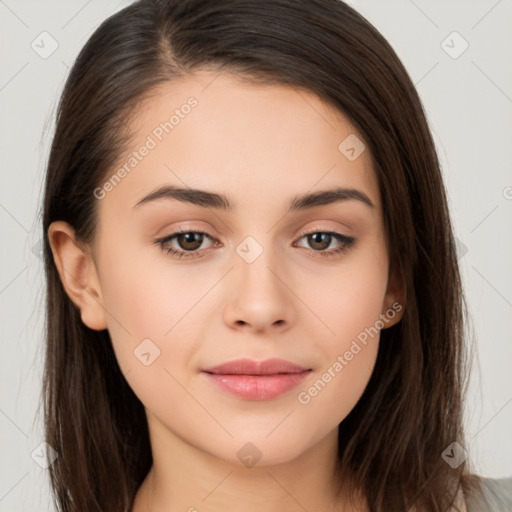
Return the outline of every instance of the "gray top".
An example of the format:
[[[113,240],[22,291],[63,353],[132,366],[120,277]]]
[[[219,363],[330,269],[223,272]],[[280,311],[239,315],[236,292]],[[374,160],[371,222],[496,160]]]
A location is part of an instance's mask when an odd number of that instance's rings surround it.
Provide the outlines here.
[[[512,512],[512,477],[499,479],[483,478],[483,487],[484,489],[483,496],[465,496],[466,502],[467,512]]]

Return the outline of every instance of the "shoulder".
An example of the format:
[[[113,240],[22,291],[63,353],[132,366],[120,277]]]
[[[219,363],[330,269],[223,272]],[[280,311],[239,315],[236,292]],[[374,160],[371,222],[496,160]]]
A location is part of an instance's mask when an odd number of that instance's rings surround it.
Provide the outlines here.
[[[466,504],[467,512],[512,512],[512,477],[502,478],[498,479],[478,477],[474,475],[471,475],[470,487],[464,490],[464,495]]]

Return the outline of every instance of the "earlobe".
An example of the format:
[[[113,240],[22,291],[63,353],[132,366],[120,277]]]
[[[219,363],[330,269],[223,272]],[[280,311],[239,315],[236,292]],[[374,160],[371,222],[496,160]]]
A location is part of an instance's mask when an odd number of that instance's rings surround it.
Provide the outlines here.
[[[89,250],[77,242],[74,230],[67,222],[57,221],[51,224],[48,229],[48,237],[54,260],[62,284],[67,294],[72,301],[80,310],[82,322],[88,327],[95,330],[102,330],[107,328],[107,321],[96,266]]]
[[[384,328],[388,328],[398,323],[402,318],[404,313],[406,300],[405,295],[405,285],[402,279],[398,277],[396,273],[391,273],[388,282],[385,298],[384,298],[382,314],[388,319]]]

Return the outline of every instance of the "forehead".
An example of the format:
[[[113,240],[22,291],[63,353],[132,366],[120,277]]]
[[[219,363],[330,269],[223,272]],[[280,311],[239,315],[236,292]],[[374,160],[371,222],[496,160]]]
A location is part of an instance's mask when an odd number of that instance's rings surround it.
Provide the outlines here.
[[[161,185],[169,184],[222,192],[244,204],[274,204],[305,192],[337,186],[362,189],[379,208],[379,192],[371,158],[362,137],[340,111],[325,103],[311,91],[283,85],[262,85],[227,74],[202,71],[162,84],[137,105],[128,122],[132,140],[126,152],[122,154],[106,179],[124,167],[123,177],[108,195],[110,201],[121,201],[126,206],[135,204],[142,193]]]

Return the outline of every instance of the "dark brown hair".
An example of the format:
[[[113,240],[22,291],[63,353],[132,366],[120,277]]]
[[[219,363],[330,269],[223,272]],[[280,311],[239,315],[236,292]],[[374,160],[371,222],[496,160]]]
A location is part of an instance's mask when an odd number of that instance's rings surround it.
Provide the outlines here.
[[[339,426],[339,467],[353,475],[355,484],[366,497],[372,512],[400,511],[415,504],[418,511],[448,511],[459,488],[477,487],[479,480],[470,475],[466,462],[453,469],[440,455],[454,441],[465,447],[462,418],[468,364],[464,328],[465,309],[449,212],[439,164],[422,105],[410,77],[389,44],[367,20],[340,0],[139,0],[109,18],[91,36],[73,66],[61,98],[46,177],[43,224],[45,234],[53,220],[67,221],[84,244],[93,242],[97,220],[97,201],[93,192],[112,169],[129,140],[128,120],[141,100],[155,91],[158,85],[200,69],[232,73],[258,84],[282,84],[308,90],[345,115],[366,141],[380,187],[391,268],[404,284],[407,302],[401,323],[382,331],[376,367],[361,399]],[[127,512],[152,463],[146,418],[143,406],[128,385],[115,359],[108,332],[90,330],[82,323],[79,312],[64,291],[45,236],[44,253],[47,288],[47,338],[44,383],[44,416],[47,441],[59,455],[48,471],[59,512]]]

